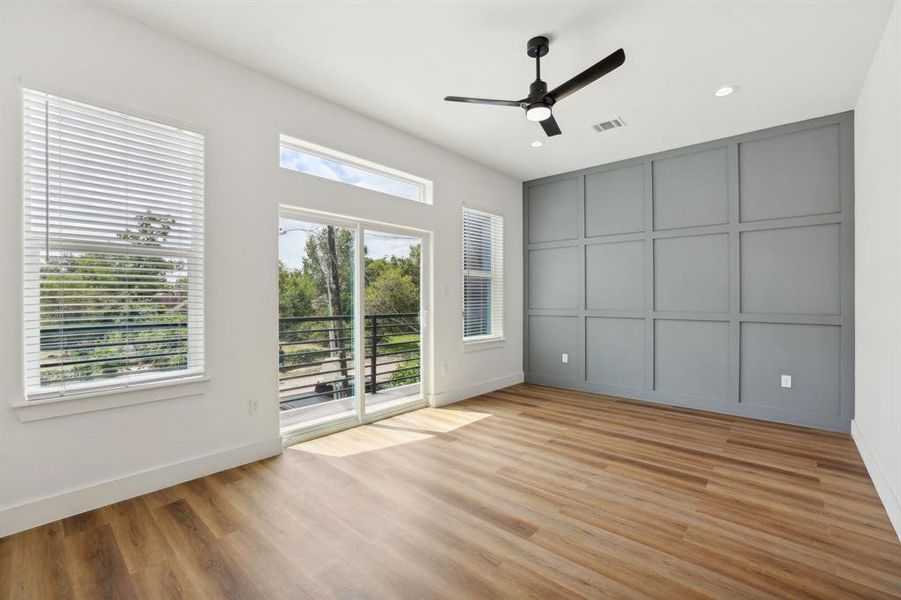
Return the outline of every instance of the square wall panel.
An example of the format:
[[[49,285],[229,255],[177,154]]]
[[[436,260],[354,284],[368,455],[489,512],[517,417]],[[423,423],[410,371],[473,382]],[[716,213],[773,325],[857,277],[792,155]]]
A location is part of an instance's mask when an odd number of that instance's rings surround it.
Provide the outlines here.
[[[579,247],[572,247],[551,248],[529,251],[529,309],[579,309],[580,272]]]
[[[741,232],[741,311],[748,313],[771,313],[837,315],[841,312],[840,249],[840,224],[823,225]]]
[[[723,147],[653,161],[653,195],[654,229],[659,230],[728,223],[728,170],[727,149]]]
[[[572,379],[579,379],[579,366],[582,356],[583,341],[579,323],[580,319],[575,317],[541,316],[530,316],[529,320],[528,369],[530,373]],[[563,363],[562,354],[568,354],[568,363]]]
[[[632,166],[587,175],[585,181],[585,233],[587,237],[640,232],[644,231],[644,216],[645,174],[644,165],[640,164]]]
[[[600,384],[644,388],[645,370],[645,319],[600,318],[591,317],[586,319],[586,377],[589,382]]]
[[[528,189],[529,242],[534,243],[577,239],[579,235],[580,212],[582,207],[582,177],[574,177],[541,184]]]
[[[585,250],[586,256],[585,276],[586,286],[586,305],[587,309],[612,310],[643,310],[645,306],[645,241],[630,241],[587,245]]]
[[[840,327],[827,325],[746,323],[741,324],[741,402],[745,404],[835,416],[841,416],[840,364],[841,348]],[[791,388],[781,387],[782,375],[791,376]]]
[[[729,253],[728,234],[710,235],[656,239],[654,243],[654,275],[655,309],[661,311],[729,312]]]
[[[789,217],[835,213],[840,211],[840,148],[839,125],[835,124],[820,128],[790,133],[742,143],[739,148],[740,214],[743,222]]]
[[[677,320],[656,320],[655,325],[655,390],[691,397],[727,401],[729,394],[729,326],[726,322]]]

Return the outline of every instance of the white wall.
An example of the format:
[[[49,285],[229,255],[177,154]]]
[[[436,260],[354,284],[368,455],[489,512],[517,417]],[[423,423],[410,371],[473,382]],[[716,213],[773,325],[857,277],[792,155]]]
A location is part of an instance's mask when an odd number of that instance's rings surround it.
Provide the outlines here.
[[[0,23],[0,338],[0,535],[279,451],[277,404],[277,206],[282,203],[400,224],[434,231],[435,394],[438,402],[456,400],[474,392],[522,380],[522,250],[521,186],[518,181],[153,30],[95,5],[76,3],[17,4],[4,2]],[[207,184],[206,191],[208,386],[200,395],[23,423],[9,404],[22,401],[21,298],[20,84],[27,84],[204,128],[206,135]],[[461,346],[460,209],[464,201],[500,211],[506,218],[506,343],[502,348],[464,353]],[[277,146],[279,133],[285,133],[434,180],[434,206],[422,205],[279,169]],[[248,400],[254,396],[265,399],[260,415],[248,414]]]
[[[896,1],[894,9],[858,100],[855,115],[855,308],[856,331],[855,416],[853,435],[888,513],[901,538],[901,387],[898,382],[901,369],[901,61],[901,2]]]

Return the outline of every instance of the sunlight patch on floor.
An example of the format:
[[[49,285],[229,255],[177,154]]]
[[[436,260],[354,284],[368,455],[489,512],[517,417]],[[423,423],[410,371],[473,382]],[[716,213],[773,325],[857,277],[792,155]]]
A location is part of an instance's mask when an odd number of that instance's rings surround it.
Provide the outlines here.
[[[478,421],[484,418],[492,416],[491,414],[471,411],[436,408],[426,408],[379,421],[376,425],[439,433],[446,433]]]
[[[396,429],[382,428],[372,425],[364,425],[291,446],[288,449],[335,457],[345,457],[370,451],[393,447],[403,444],[431,438],[431,434]]]
[[[385,419],[372,424],[356,427],[294,445],[286,449],[337,457],[345,457],[375,450],[383,449],[431,438],[434,434],[447,433],[491,416],[491,414],[472,411],[435,408],[425,408],[419,410]]]

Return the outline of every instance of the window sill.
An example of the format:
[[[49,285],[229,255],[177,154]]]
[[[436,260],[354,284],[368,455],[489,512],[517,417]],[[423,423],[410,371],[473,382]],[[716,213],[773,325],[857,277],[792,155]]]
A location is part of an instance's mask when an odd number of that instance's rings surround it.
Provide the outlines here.
[[[75,395],[38,400],[16,402],[12,404],[12,408],[21,422],[26,422],[152,402],[198,395],[206,391],[209,379],[205,376],[200,375],[174,380],[153,382],[129,387],[85,392]]]
[[[499,348],[504,346],[506,342],[505,338],[499,337],[494,338],[488,338],[479,340],[465,341],[463,343],[463,352],[470,352],[494,349]]]

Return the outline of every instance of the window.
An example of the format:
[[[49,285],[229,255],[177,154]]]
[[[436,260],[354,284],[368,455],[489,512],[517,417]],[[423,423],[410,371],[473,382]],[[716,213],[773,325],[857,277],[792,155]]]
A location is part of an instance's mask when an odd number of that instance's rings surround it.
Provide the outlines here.
[[[203,183],[204,140],[200,134],[32,90],[24,90],[24,278],[26,398],[31,400],[203,374]]]
[[[465,342],[503,338],[503,217],[464,207],[462,227],[463,235],[463,335]]]
[[[431,204],[431,182],[399,171],[283,135],[280,139],[280,167],[287,169],[371,190],[409,200]]]

